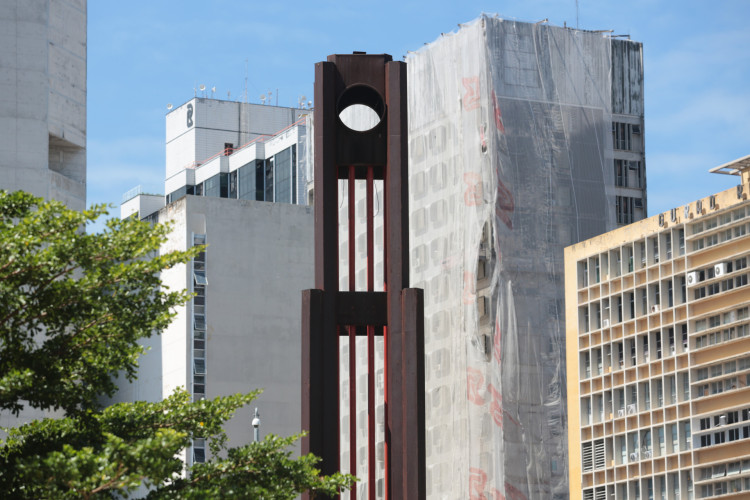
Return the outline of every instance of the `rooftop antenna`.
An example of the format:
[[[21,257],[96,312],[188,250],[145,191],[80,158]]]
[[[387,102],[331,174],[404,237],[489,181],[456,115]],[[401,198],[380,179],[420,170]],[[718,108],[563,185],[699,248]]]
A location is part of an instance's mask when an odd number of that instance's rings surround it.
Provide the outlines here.
[[[298,104],[299,108],[304,109],[305,107],[306,96],[305,95],[301,95],[298,100]]]
[[[216,92],[216,86],[213,86],[211,89],[212,94],[211,96],[213,99]]]
[[[269,90],[267,94],[267,96],[269,104],[271,103],[271,97],[273,93]]]
[[[578,0],[576,0],[576,29],[579,29],[579,4]]]
[[[275,105],[278,106],[278,95],[279,97],[278,87],[276,90],[276,101]]]
[[[261,94],[260,97],[261,103],[264,104],[265,104],[266,96],[265,94]]]
[[[206,88],[205,84],[201,84],[200,83],[199,90],[203,92],[203,96],[204,98],[206,97],[205,90],[206,92]]]

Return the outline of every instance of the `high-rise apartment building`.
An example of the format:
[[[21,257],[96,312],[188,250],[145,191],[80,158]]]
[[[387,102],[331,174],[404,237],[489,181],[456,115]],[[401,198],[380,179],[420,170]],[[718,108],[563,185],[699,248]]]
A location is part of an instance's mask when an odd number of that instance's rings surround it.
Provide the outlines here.
[[[642,44],[591,32],[484,16],[407,55],[409,120],[411,286],[425,289],[426,417],[427,494],[429,498],[566,498],[568,494],[563,286],[563,247],[646,216],[643,110]],[[358,349],[357,447],[357,477],[367,478],[367,388],[363,380],[365,351]],[[342,470],[349,472],[349,401],[342,403]],[[356,222],[364,235],[362,215],[364,188],[357,192]],[[349,344],[342,338],[340,356],[343,374],[348,371]],[[382,230],[376,209],[375,242],[377,255]],[[348,268],[340,269],[341,290],[347,290]],[[365,479],[356,485],[360,497],[368,492]],[[348,200],[343,200],[339,220],[346,221]],[[376,261],[375,280],[377,290],[383,270]],[[378,409],[378,433],[383,431],[382,411]],[[354,271],[364,274],[364,257]],[[376,203],[383,195],[376,184]]]
[[[183,250],[204,243],[207,249],[189,264],[165,271],[161,282],[172,289],[187,289],[196,294],[185,307],[178,308],[175,320],[159,335],[145,341],[150,351],[140,359],[138,379],[132,384],[123,383],[115,401],[161,400],[179,386],[186,388],[196,400],[262,388],[266,390],[256,403],[261,415],[261,434],[289,435],[300,432],[300,329],[301,291],[313,285],[313,214],[305,205],[304,186],[306,170],[304,110],[195,98],[167,114],[166,196],[145,194],[136,189],[123,196],[121,217],[135,216],[154,222],[169,222],[175,226],[162,251]],[[243,408],[226,426],[231,445],[248,443],[253,437],[251,408]],[[189,463],[205,461],[209,452],[204,440],[196,440],[184,459]]]
[[[565,248],[565,285],[570,477],[570,498],[590,500],[728,498],[747,498],[750,493],[750,295],[748,264],[750,257],[750,156],[711,170],[741,176],[738,186]]]
[[[62,201],[69,207],[78,210],[85,208],[86,194],[86,34],[87,0],[0,0],[0,31],[2,38],[0,45],[0,131],[0,188],[10,191],[23,190],[44,198]]]

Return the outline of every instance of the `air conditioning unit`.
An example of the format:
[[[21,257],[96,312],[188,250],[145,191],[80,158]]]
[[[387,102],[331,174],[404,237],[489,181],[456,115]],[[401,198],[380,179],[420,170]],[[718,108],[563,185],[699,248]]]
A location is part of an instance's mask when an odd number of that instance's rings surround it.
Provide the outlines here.
[[[636,412],[636,406],[635,404],[631,404],[627,406],[627,410],[628,414],[635,414]]]
[[[659,312],[659,305],[657,304],[651,306],[651,313],[654,313]]]
[[[618,417],[624,417],[625,415],[625,410],[623,409],[619,409],[618,412]]]
[[[639,456],[638,452],[634,452],[630,454],[630,461],[634,461],[638,460],[638,456]]]
[[[726,425],[727,421],[727,416],[725,415],[721,415],[719,418],[719,422],[717,426],[718,427]]]
[[[694,272],[687,273],[687,284],[688,286],[692,286],[696,285],[699,281],[699,273],[696,271],[692,271]]]
[[[714,275],[715,277],[719,277],[725,275],[727,272],[727,267],[726,263],[721,263],[714,266]]]
[[[604,328],[608,328],[610,326],[610,322],[609,319],[603,319],[602,322],[602,327]]]

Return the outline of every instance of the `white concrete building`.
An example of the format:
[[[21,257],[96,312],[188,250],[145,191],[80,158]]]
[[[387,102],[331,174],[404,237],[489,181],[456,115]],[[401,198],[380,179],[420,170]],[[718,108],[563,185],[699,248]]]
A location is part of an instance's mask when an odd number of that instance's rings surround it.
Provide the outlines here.
[[[86,35],[87,0],[0,0],[0,116],[0,188],[10,191],[23,190],[48,199],[58,199],[77,211],[85,208],[86,194]]]
[[[313,287],[313,214],[305,204],[304,188],[306,170],[304,110],[195,98],[167,114],[166,196],[143,194],[138,187],[124,194],[120,216],[174,223],[174,229],[162,251],[183,250],[205,242],[207,250],[189,264],[164,272],[161,282],[172,289],[188,289],[196,294],[164,332],[145,341],[150,350],[140,361],[138,380],[131,384],[123,383],[114,401],[161,400],[179,387],[186,388],[196,400],[264,388],[265,392],[252,406],[239,411],[226,427],[231,446],[246,444],[252,439],[252,410],[258,406],[261,418],[261,434],[289,435],[300,432],[300,368],[301,290]],[[208,450],[203,440],[197,440],[185,456],[188,463],[205,460]]]
[[[0,0],[0,189],[10,191],[23,190],[46,199],[57,199],[76,211],[84,209],[86,200],[86,35],[87,0]],[[0,413],[0,427],[16,426],[57,413],[26,408],[18,417],[6,412]]]
[[[197,244],[207,244],[207,250],[192,262],[166,271],[162,278],[164,285],[174,289],[187,289],[197,294],[185,307],[179,308],[176,318],[166,330],[145,342],[150,351],[141,358],[137,382],[122,385],[115,401],[158,401],[172,393],[178,387],[188,388],[196,400],[264,388],[265,392],[252,406],[260,408],[262,434],[290,435],[300,431],[300,330],[301,290],[313,286],[313,219],[310,207],[250,200],[234,200],[187,195],[149,215],[147,219],[157,222],[171,222],[175,226],[163,251],[183,250]],[[231,446],[245,444],[252,439],[252,408],[243,408],[226,426]],[[186,459],[202,461],[208,452],[202,442],[198,442]]]
[[[305,203],[304,186],[306,176],[305,157],[305,118],[309,110],[200,98],[194,98],[169,113],[166,118],[166,172],[165,191],[167,204],[186,194],[290,203]]]

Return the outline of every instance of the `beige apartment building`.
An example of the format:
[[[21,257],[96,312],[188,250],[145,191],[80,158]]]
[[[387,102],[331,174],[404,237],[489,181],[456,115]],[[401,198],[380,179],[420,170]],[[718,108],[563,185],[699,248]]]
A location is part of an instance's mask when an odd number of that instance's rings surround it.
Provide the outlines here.
[[[566,336],[569,426],[568,431],[570,498],[592,500],[669,500],[719,497],[729,499],[750,498],[750,289],[748,285],[750,253],[750,155],[710,171],[740,176],[735,187],[565,248]]]

